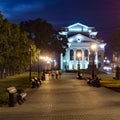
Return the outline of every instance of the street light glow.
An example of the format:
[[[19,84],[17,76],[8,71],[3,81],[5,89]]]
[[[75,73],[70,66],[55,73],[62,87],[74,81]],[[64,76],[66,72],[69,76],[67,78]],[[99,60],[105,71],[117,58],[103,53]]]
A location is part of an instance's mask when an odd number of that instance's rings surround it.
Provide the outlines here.
[[[78,52],[77,55],[78,58],[82,57],[81,56],[81,52]]]
[[[97,49],[97,44],[93,43],[95,44],[91,44],[90,48],[92,49],[90,50],[94,50],[93,51]]]
[[[55,60],[48,56],[39,56],[39,60],[43,61],[43,62],[47,63],[46,66],[48,67],[53,65],[51,64],[55,64],[52,66],[56,66],[57,63],[56,60]]]

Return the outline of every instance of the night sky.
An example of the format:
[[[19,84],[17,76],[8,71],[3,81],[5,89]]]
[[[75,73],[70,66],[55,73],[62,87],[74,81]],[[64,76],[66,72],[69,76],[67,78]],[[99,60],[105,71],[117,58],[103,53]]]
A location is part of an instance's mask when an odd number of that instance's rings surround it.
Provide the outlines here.
[[[109,39],[110,34],[114,31],[117,26],[120,25],[120,0],[0,0],[0,9],[1,13],[5,16],[3,17],[6,18],[13,23],[19,23],[20,21],[24,21],[39,18],[43,18],[41,19],[45,20],[50,23],[57,29],[61,27],[65,27],[75,23],[77,22],[81,23],[90,27],[95,27],[98,32],[98,37],[101,39],[105,40],[106,43],[108,38]]]

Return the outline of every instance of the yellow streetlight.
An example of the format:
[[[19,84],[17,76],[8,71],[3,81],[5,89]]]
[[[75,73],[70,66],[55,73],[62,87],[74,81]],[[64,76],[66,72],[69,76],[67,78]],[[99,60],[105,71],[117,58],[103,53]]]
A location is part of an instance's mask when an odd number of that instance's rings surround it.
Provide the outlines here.
[[[42,56],[39,58],[47,63],[47,68],[49,67],[50,70],[50,66],[52,65],[48,66],[48,64],[51,64],[52,60],[50,57],[46,56]],[[47,70],[48,70],[49,69],[47,69]]]
[[[81,52],[78,52],[77,55],[78,59],[82,58],[81,57]]]
[[[98,44],[94,43],[93,44],[92,43],[90,47],[93,52],[97,49],[97,45]]]

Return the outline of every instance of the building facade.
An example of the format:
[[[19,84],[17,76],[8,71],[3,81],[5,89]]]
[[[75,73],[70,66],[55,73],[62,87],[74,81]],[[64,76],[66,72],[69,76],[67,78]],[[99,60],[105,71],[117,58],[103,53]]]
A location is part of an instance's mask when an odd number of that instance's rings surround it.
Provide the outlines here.
[[[62,28],[60,32],[59,33],[60,36],[65,36],[67,38],[68,42],[68,49],[67,47],[65,55],[61,54],[61,65],[60,63],[61,70],[77,70],[78,68],[78,64],[80,67],[80,69],[88,69],[88,67],[94,63],[97,69],[101,71],[103,70],[104,62],[104,55],[106,43],[105,44],[103,40],[96,39],[98,38],[96,36],[98,32],[96,31],[94,27],[89,27],[85,25],[78,23],[71,25],[67,27]],[[91,48],[91,45],[94,44],[96,45],[96,47],[93,51]],[[78,53],[80,53],[79,59],[78,57]],[[94,54],[94,58],[93,56]]]

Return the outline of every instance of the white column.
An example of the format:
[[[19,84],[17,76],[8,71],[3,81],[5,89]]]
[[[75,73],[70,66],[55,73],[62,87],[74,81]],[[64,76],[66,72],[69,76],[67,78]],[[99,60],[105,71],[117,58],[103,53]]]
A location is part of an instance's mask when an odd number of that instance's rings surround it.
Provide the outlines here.
[[[67,60],[68,70],[69,68],[70,64],[69,66],[70,62],[70,49],[68,47],[67,56]]]
[[[96,51],[95,54],[95,60],[96,68],[98,68],[98,51]]]
[[[88,64],[90,64],[90,50],[88,50]]]

